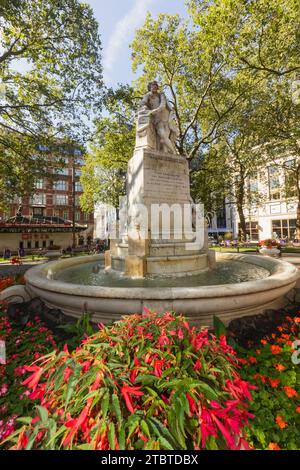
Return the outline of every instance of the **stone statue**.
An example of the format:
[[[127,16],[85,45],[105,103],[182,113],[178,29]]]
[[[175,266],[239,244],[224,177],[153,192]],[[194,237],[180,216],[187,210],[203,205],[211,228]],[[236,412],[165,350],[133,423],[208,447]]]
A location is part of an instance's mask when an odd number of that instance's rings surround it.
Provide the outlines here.
[[[175,113],[168,101],[164,93],[158,91],[158,83],[155,81],[148,83],[148,93],[145,94],[141,102],[140,108],[138,113],[136,147],[149,147],[155,150],[173,154],[177,153],[175,145],[175,142],[178,135],[178,128]]]

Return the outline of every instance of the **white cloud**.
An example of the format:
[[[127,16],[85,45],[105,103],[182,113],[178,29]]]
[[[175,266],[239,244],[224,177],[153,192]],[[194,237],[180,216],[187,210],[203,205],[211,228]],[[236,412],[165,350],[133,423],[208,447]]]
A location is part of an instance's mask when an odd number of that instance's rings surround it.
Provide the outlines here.
[[[106,82],[110,81],[110,73],[113,68],[124,45],[128,45],[132,39],[134,30],[141,26],[144,22],[148,7],[153,3],[153,0],[135,0],[132,8],[124,17],[119,20],[114,29],[108,42],[108,46],[104,52],[103,62],[104,72],[104,78]]]

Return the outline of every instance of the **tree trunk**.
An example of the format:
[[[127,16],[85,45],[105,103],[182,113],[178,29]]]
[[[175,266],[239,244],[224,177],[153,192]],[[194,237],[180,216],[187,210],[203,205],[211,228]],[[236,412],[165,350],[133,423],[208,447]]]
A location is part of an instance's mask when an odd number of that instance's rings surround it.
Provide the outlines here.
[[[236,193],[236,201],[237,209],[240,221],[240,226],[241,234],[243,237],[245,242],[246,240],[247,242],[246,223],[245,217],[243,209],[244,203],[244,176],[242,176],[240,181],[239,181]]]
[[[300,198],[298,198],[297,209],[296,224],[296,228],[294,238],[300,240]]]
[[[238,202],[237,205],[237,209],[240,221],[240,227],[241,233],[243,236],[245,242],[247,239],[246,226],[246,222],[243,210],[243,205]]]

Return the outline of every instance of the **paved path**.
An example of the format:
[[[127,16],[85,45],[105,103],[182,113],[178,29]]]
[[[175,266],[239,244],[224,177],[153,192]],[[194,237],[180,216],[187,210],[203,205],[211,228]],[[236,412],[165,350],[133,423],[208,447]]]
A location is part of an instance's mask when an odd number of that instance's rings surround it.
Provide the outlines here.
[[[30,262],[25,262],[21,265],[13,265],[9,263],[0,263],[0,278],[12,275],[13,276],[23,274],[29,269],[34,266],[42,263],[46,261],[40,261],[32,262],[28,261]]]

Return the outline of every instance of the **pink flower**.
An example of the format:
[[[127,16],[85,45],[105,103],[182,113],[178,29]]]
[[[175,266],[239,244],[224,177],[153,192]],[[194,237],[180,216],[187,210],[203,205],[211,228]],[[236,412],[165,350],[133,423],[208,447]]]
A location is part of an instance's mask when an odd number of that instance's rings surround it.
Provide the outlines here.
[[[0,396],[2,396],[6,394],[8,390],[8,386],[7,384],[3,384],[1,387],[0,392]]]

